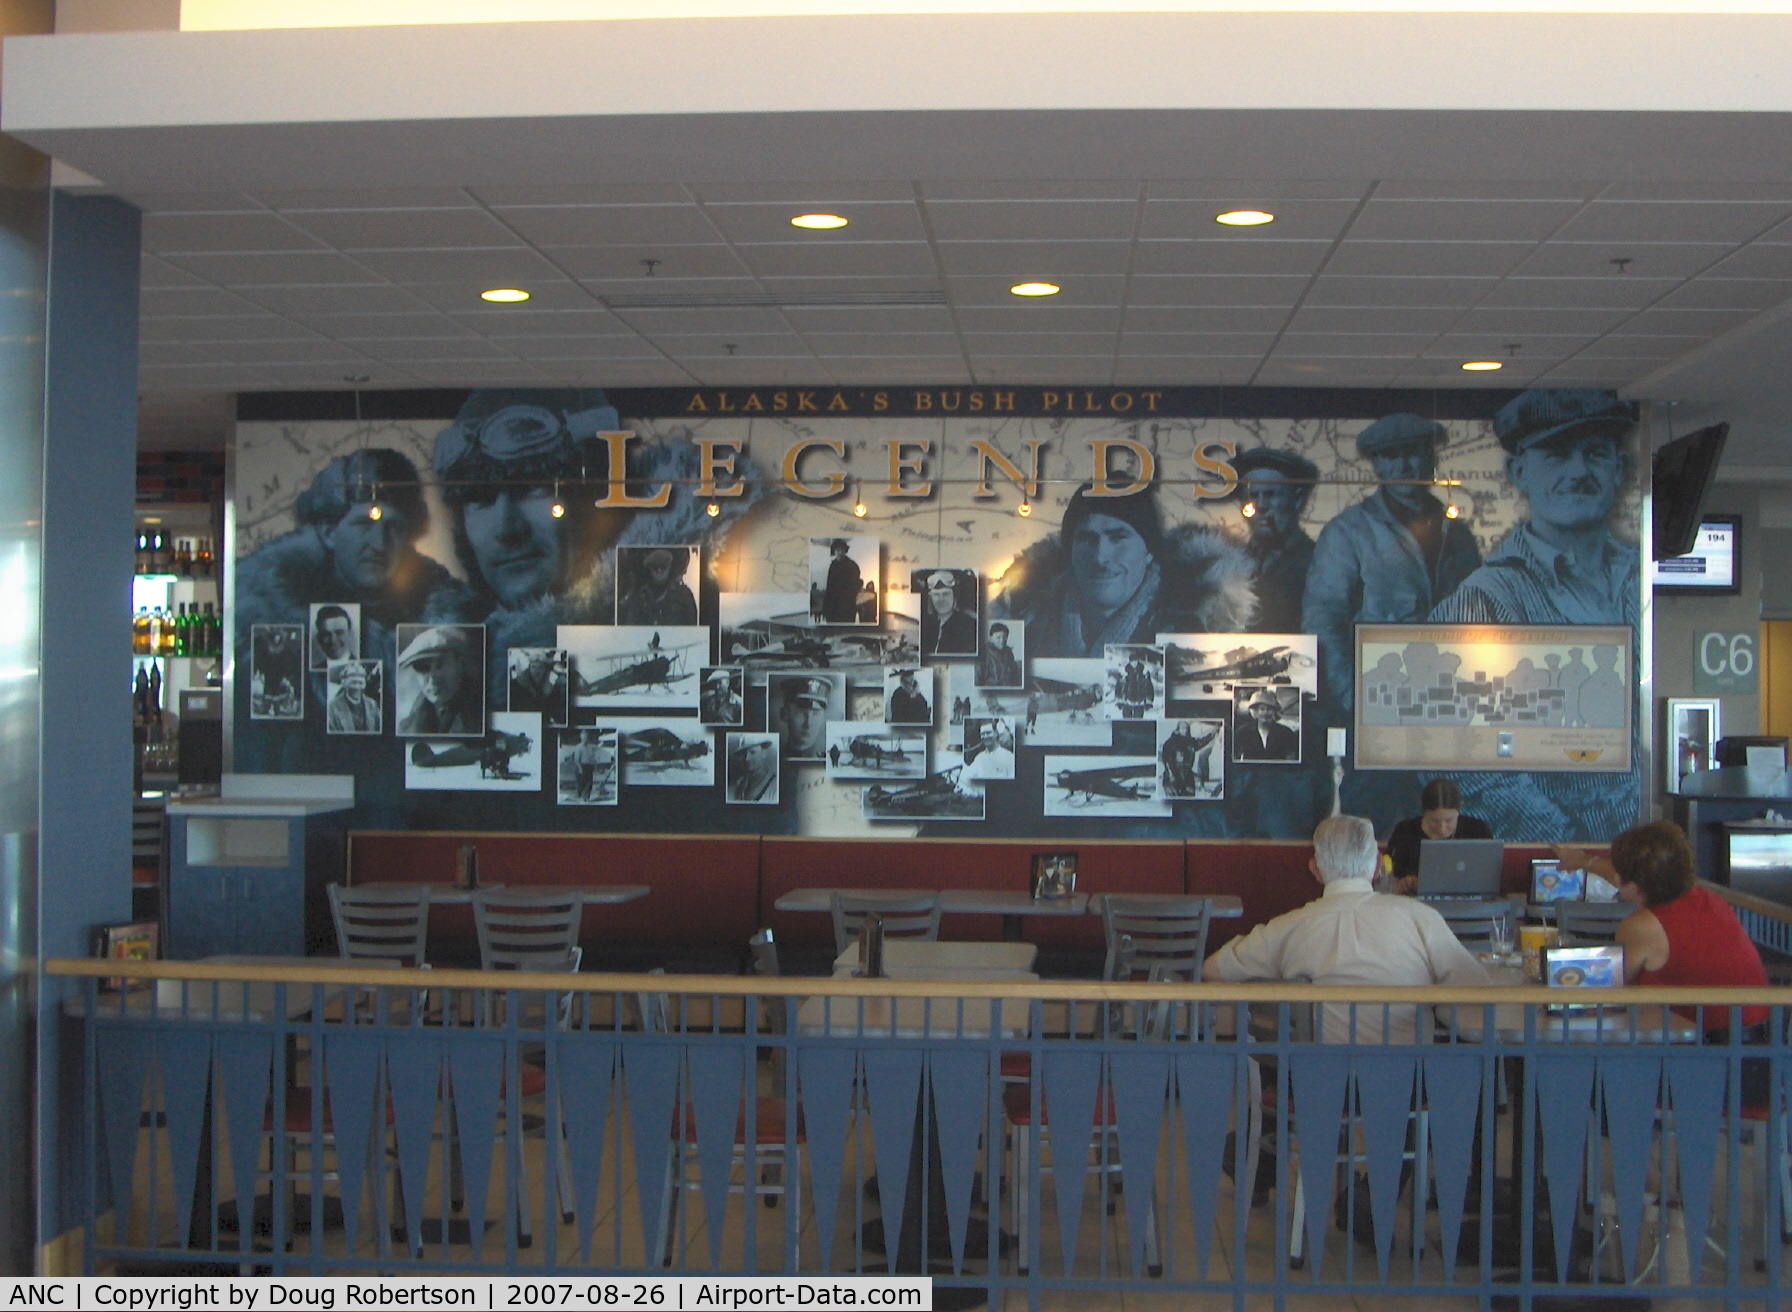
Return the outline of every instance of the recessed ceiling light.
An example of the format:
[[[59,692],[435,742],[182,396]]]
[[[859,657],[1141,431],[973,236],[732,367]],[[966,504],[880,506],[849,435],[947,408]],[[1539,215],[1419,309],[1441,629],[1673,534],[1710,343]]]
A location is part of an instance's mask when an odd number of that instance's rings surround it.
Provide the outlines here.
[[[1471,360],[1463,363],[1460,367],[1461,371],[1472,372],[1486,372],[1499,371],[1504,367],[1502,362],[1487,360]]]
[[[530,299],[531,295],[528,291],[515,288],[496,288],[480,292],[480,298],[485,301],[504,304],[525,302]]]
[[[1016,284],[1010,287],[1011,294],[1023,297],[1044,297],[1059,294],[1061,290],[1060,285],[1044,281],[1030,281]]]
[[[811,213],[794,216],[790,221],[791,226],[809,230],[833,230],[843,228],[849,225],[849,220],[843,216],[825,213]]]
[[[1244,227],[1265,225],[1273,222],[1275,217],[1272,213],[1253,209],[1243,209],[1224,212],[1215,216],[1215,221],[1223,225]]]

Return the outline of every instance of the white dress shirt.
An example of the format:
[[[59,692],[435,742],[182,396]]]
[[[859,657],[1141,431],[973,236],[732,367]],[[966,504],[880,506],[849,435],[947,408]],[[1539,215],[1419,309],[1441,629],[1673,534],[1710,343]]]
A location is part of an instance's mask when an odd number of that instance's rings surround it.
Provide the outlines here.
[[[1345,878],[1327,883],[1319,899],[1259,926],[1222,947],[1209,961],[1218,977],[1231,983],[1257,979],[1307,979],[1320,984],[1403,985],[1487,985],[1488,975],[1435,909],[1410,897],[1375,893],[1369,879]],[[1372,1044],[1388,1041],[1409,1044],[1418,1034],[1418,1007],[1357,1004],[1354,1033],[1356,1042]],[[1352,1037],[1350,1007],[1325,1007],[1321,1033],[1325,1042],[1349,1042]]]

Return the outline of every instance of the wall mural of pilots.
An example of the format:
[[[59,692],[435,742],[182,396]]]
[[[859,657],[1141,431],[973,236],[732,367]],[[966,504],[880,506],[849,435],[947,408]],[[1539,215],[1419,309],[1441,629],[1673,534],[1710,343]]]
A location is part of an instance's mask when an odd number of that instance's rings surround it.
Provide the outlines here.
[[[1194,389],[791,389],[663,391],[488,389],[470,393],[363,396],[362,420],[331,418],[330,397],[253,398],[238,429],[228,603],[238,674],[230,691],[233,770],[354,774],[358,825],[804,833],[977,832],[1007,836],[1304,837],[1334,806],[1370,816],[1384,835],[1435,772],[1455,778],[1473,810],[1509,841],[1603,837],[1637,817],[1637,770],[1370,769],[1325,757],[1328,728],[1356,729],[1357,624],[1637,626],[1641,597],[1635,412],[1608,392],[1247,393],[1249,417],[1215,418],[1217,394]],[[347,732],[329,719],[349,658],[394,680],[386,715]],[[495,772],[478,759],[526,708],[532,748]],[[465,675],[458,702],[422,723],[427,681],[451,660]],[[827,688],[813,743],[795,743],[804,689]],[[748,765],[767,739],[783,765],[764,788]],[[579,785],[580,742],[614,765]]]

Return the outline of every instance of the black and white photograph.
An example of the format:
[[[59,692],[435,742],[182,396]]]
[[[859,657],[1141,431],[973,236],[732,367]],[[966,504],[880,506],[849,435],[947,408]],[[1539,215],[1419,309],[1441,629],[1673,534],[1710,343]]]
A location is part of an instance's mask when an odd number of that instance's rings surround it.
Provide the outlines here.
[[[810,538],[808,547],[810,612],[813,623],[828,625],[876,625],[880,620],[881,540],[855,535]]]
[[[1185,718],[1158,722],[1160,794],[1168,800],[1223,800],[1226,753],[1225,720]]]
[[[304,628],[297,624],[259,624],[252,626],[250,676],[250,716],[252,720],[299,721],[303,720],[305,675],[304,666]]]
[[[1113,723],[1108,712],[1112,688],[1102,658],[1042,658],[1032,662],[1021,737],[1031,746],[1064,747],[1110,747],[1113,741]]]
[[[744,722],[743,692],[745,684],[744,668],[736,666],[704,666],[700,673],[699,719],[706,726],[739,728]]]
[[[844,679],[840,675],[779,673],[769,676],[767,699],[768,730],[780,736],[782,757],[794,761],[823,761],[826,755],[828,722],[848,719]]]
[[[714,734],[691,717],[611,717],[604,722],[617,730],[623,782],[629,788],[713,785],[715,781]]]
[[[1061,817],[1125,816],[1162,818],[1171,814],[1169,803],[1158,796],[1157,761],[1149,756],[1048,755],[1044,758],[1043,815]]]
[[[570,657],[565,649],[554,647],[512,647],[507,654],[508,670],[507,709],[512,712],[541,714],[547,728],[564,728],[569,722]]]
[[[925,779],[928,772],[928,737],[925,729],[899,729],[870,721],[834,721],[827,725],[826,775],[831,780]]]
[[[593,626],[559,626],[555,642],[570,653],[574,719],[582,722],[593,718],[592,714],[620,708],[697,710],[699,699],[698,673],[708,659],[709,630],[705,627]]]
[[[1301,755],[1301,693],[1294,688],[1239,684],[1234,690],[1234,720],[1232,736],[1232,760],[1236,762],[1275,763],[1299,763]]]
[[[1136,644],[1108,644],[1105,649],[1106,673],[1112,693],[1108,705],[1109,719],[1137,721],[1161,718],[1164,708],[1164,653],[1160,646]]]
[[[1293,687],[1304,693],[1318,694],[1318,639],[1308,634],[1234,633],[1168,633],[1156,635],[1166,657],[1167,698],[1172,701],[1231,700],[1237,683]]]
[[[698,624],[697,594],[700,581],[700,549],[690,545],[658,545],[654,546],[623,546],[616,549],[616,625],[634,626],[688,627]]]
[[[326,730],[327,734],[377,735],[383,732],[383,667],[381,661],[346,659],[330,662],[326,673],[330,689],[326,710]]]
[[[359,603],[318,603],[309,606],[310,670],[324,672],[331,662],[360,657],[361,609]]]
[[[396,686],[397,732],[400,737],[442,738],[447,737],[481,737],[486,733],[485,680],[485,631],[482,625],[450,624],[446,625],[400,624],[397,631],[398,667]]]
[[[1021,621],[1010,619],[991,620],[985,625],[981,649],[974,667],[976,687],[984,688],[1011,689],[1024,687],[1025,654],[1024,649],[1025,624]]]
[[[726,737],[725,796],[729,804],[754,805],[776,805],[780,800],[780,766],[779,743],[776,735],[765,733],[728,733]]]
[[[935,683],[932,668],[913,666],[886,667],[884,689],[885,722],[894,724],[930,726],[934,721]]]
[[[923,658],[944,657],[976,657],[979,649],[979,589],[977,572],[966,568],[936,567],[911,571],[910,588],[919,601],[920,643]]]
[[[1028,688],[1010,689],[976,687],[974,683],[974,671],[970,665],[956,664],[946,668],[946,680],[949,690],[951,714],[948,721],[954,727],[962,725],[965,719],[975,716],[1005,716],[1018,726],[1024,722],[1031,697]]]
[[[814,644],[806,598],[799,592],[722,592],[718,597],[719,663],[745,668],[750,687],[764,687],[769,670],[814,668],[813,661],[803,653],[828,650],[824,644]]]
[[[614,728],[604,726],[577,729],[559,734],[557,751],[556,798],[559,805],[573,806],[616,805],[619,797],[617,732]]]
[[[542,788],[541,719],[539,715],[496,711],[490,728],[479,741],[451,739],[417,741],[406,747],[405,786],[407,790],[536,792]]]
[[[963,768],[962,755],[950,747],[939,752],[935,764],[940,767],[920,781],[869,784],[861,794],[861,814],[866,821],[981,821],[985,815],[985,797],[982,787],[962,780]]]
[[[989,717],[975,716],[967,719],[963,726],[962,747],[966,779],[977,782],[1008,781],[1015,777],[1015,740],[1014,721],[1005,717]]]

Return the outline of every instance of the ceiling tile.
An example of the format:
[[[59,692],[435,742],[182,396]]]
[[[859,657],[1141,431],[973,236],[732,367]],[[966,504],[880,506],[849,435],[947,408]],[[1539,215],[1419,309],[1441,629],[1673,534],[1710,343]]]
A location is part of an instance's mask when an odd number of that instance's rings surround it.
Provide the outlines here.
[[[323,250],[325,245],[284,218],[265,211],[238,213],[145,214],[142,225],[142,245],[146,251],[156,253],[298,251]]]
[[[912,384],[925,385],[968,385],[975,381],[964,361],[955,357],[944,359],[895,360],[886,368],[881,368],[873,361],[831,358],[821,361],[838,383],[844,385]]]
[[[124,189],[119,194],[146,214],[258,212],[264,211],[266,207],[249,194],[229,191],[180,193],[168,192],[153,192]]]
[[[1660,242],[1744,242],[1785,220],[1792,211],[1792,203],[1781,201],[1723,203],[1618,201],[1594,201],[1560,231],[1560,239],[1572,241],[1656,243]]]
[[[1529,334],[1521,341],[1516,352],[1511,349],[1515,339],[1504,334],[1458,332],[1439,336],[1420,356],[1456,360],[1498,360],[1510,362],[1544,360],[1552,361],[1568,357],[1598,339],[1591,335],[1559,335]]]
[[[1288,331],[1303,333],[1335,333],[1420,334],[1433,336],[1448,329],[1464,312],[1454,307],[1318,307],[1304,304],[1289,320]]]
[[[651,247],[712,244],[720,240],[720,235],[702,209],[692,204],[669,205],[554,207],[502,207],[495,210],[496,216],[528,242],[544,247],[636,245]],[[651,255],[651,248],[641,253]]]
[[[1534,335],[1595,335],[1610,331],[1626,320],[1630,312],[1619,309],[1555,309],[1498,307],[1472,309],[1461,315],[1454,325],[1454,332],[1495,335],[1514,340],[1521,340]]]
[[[824,212],[837,213],[851,221],[846,228],[824,231],[808,231],[791,226],[790,219],[800,213],[816,211],[795,203],[768,205],[710,205],[706,210],[711,223],[727,240],[738,244],[803,242],[819,246],[835,242],[897,241],[922,243],[928,237],[918,208],[911,199],[898,202],[870,203],[836,203],[824,208]]]
[[[408,364],[419,361],[506,362],[515,358],[514,354],[487,340],[476,338],[421,338],[374,340],[357,343],[357,348],[370,357],[391,364]]]
[[[1327,275],[1383,277],[1392,276],[1449,277],[1505,275],[1535,247],[1534,243],[1491,241],[1388,241],[1351,239],[1340,244],[1325,267]]]
[[[247,299],[210,287],[188,287],[170,288],[150,287],[141,289],[139,296],[139,314],[146,318],[162,316],[265,316],[265,309]]]
[[[1135,275],[1310,275],[1317,272],[1333,247],[1329,241],[1261,239],[1240,241],[1215,239],[1178,241],[1164,240],[1140,241],[1134,265]]]
[[[787,358],[813,354],[809,345],[799,334],[770,332],[747,333],[719,331],[690,333],[655,333],[649,337],[650,345],[679,360],[707,359],[713,357]]]
[[[1191,358],[1213,356],[1259,359],[1273,347],[1277,339],[1276,333],[1134,331],[1130,329],[1121,335],[1123,358],[1128,360],[1143,357],[1172,358]]]
[[[1492,277],[1357,277],[1326,274],[1312,281],[1303,305],[1308,308],[1351,307],[1414,307],[1465,308],[1478,302],[1505,284]]]
[[[1661,361],[1674,358],[1703,344],[1706,339],[1699,337],[1671,337],[1659,335],[1609,335],[1588,344],[1579,355],[1589,359],[1632,359]]]
[[[519,336],[536,336],[622,334],[630,331],[611,311],[586,303],[584,308],[553,310],[534,310],[535,301],[517,306],[450,313],[446,318],[463,329],[497,339]]]
[[[692,202],[692,194],[677,183],[605,184],[586,185],[475,186],[467,189],[474,198],[491,208],[524,207],[635,205],[684,205]]]
[[[650,339],[662,334],[750,334],[761,333],[780,334],[788,327],[778,310],[771,308],[739,307],[628,309],[616,311],[617,319]]]
[[[390,338],[432,336],[444,337],[473,335],[447,315],[417,311],[410,313],[378,314],[326,314],[298,316],[296,322],[323,336],[345,341],[372,340]]]
[[[575,360],[599,356],[612,359],[663,359],[663,354],[634,334],[584,334],[586,335],[505,337],[501,343],[504,349],[522,358],[534,361]]]
[[[1435,339],[1435,334],[1315,332],[1299,333],[1291,331],[1280,338],[1271,357],[1276,360],[1303,358],[1355,357],[1360,358],[1409,357],[1427,348]]]
[[[214,283],[245,287],[372,283],[381,281],[380,276],[345,256],[326,251],[313,253],[225,254],[171,254],[164,257],[172,264]]]
[[[914,202],[914,184],[903,180],[858,180],[838,182],[804,181],[768,181],[724,182],[693,184],[690,189],[695,198],[712,205],[754,205],[822,207],[833,204],[892,202]]]
[[[1682,285],[1655,302],[1655,308],[1681,310],[1706,309],[1732,309],[1758,311],[1782,304],[1792,297],[1792,281],[1777,280],[1705,277]]]
[[[1195,332],[1212,333],[1276,333],[1288,322],[1288,312],[1279,308],[1243,307],[1163,308],[1135,306],[1125,312],[1124,323],[1128,332],[1161,333]]]
[[[1154,199],[1147,203],[1140,228],[1141,238],[1151,240],[1209,240],[1218,242],[1255,243],[1270,240],[1335,240],[1345,229],[1359,202],[1355,197],[1338,200],[1290,200],[1274,202],[1275,223],[1253,228],[1230,228],[1215,222],[1215,216],[1227,208],[1242,208],[1246,205],[1211,201]],[[1270,203],[1266,197],[1250,207]]]
[[[239,364],[352,364],[364,358],[363,353],[345,345],[316,338],[304,340],[264,341],[222,341],[208,344],[208,350],[217,354],[219,358]],[[337,370],[335,381],[339,382],[341,370]]]
[[[860,359],[881,354],[903,357],[928,356],[957,358],[959,340],[956,334],[944,333],[884,334],[870,333],[839,333],[811,339],[810,344],[818,359],[849,358]]]
[[[1377,182],[1374,197],[1377,201],[1546,201],[1550,200],[1584,202],[1601,193],[1601,184],[1588,180],[1542,180],[1522,181],[1475,179],[1426,180],[1389,179]]]
[[[952,329],[951,314],[942,306],[798,307],[784,310],[785,318],[800,331],[817,337],[847,333],[873,333],[895,336],[908,333],[949,333]]]
[[[356,255],[356,261],[379,278],[401,284],[452,283],[465,287],[525,286],[533,291],[532,282],[552,281],[564,276],[553,264],[535,251],[522,247],[511,249],[415,250],[372,251]]]
[[[408,288],[419,300],[443,310],[463,315],[465,324],[472,326],[485,317],[496,318],[519,312],[528,313],[562,310],[590,310],[602,307],[595,305],[593,295],[577,282],[531,279],[522,282],[523,287],[531,292],[531,300],[514,305],[492,304],[479,300],[479,290],[496,285],[511,285],[508,280],[495,280],[467,283],[420,283]]]
[[[470,193],[457,187],[401,188],[387,190],[341,189],[259,191],[253,194],[256,200],[275,210],[296,212],[311,211],[458,208],[474,203]]]
[[[291,221],[323,242],[342,251],[398,250],[521,246],[521,240],[485,210],[469,207],[457,209],[437,209],[326,211],[289,215]]]
[[[917,185],[923,201],[1002,202],[1104,201],[1137,202],[1141,193],[1141,184],[1127,180],[1089,179],[1022,179],[989,178],[985,179],[929,179]]]
[[[1454,200],[1450,201],[1387,200],[1378,197],[1366,205],[1350,228],[1351,240],[1451,241],[1540,241],[1552,234],[1581,207],[1577,201]]]
[[[1040,356],[1100,356],[1112,358],[1119,340],[1117,333],[1085,332],[1010,333],[985,331],[966,336],[965,346],[966,354],[985,358],[995,355],[1021,356],[1030,354]]]
[[[703,386],[716,386],[789,383],[822,386],[833,381],[819,363],[807,358],[787,361],[771,360],[738,361],[704,360],[689,370]]]
[[[138,364],[140,370],[153,370],[159,368],[192,365],[212,365],[219,362],[219,356],[203,348],[174,343],[140,341]]]
[[[1711,277],[1792,280],[1792,245],[1758,243],[1747,247],[1715,263],[1707,272]]]
[[[1129,241],[1045,242],[990,242],[940,242],[937,247],[940,266],[951,276],[991,274],[1017,280],[1028,277],[1057,278],[1090,274],[1125,275],[1135,246]]]
[[[1261,386],[1387,387],[1391,385],[1400,361],[1378,358],[1336,358],[1320,360],[1283,360],[1265,364],[1252,376],[1251,383]]]
[[[1681,284],[1675,279],[1642,277],[1608,271],[1603,277],[1510,277],[1499,281],[1481,303],[1482,308],[1591,309],[1640,309]]]
[[[556,248],[551,252],[553,264],[567,276],[581,281],[630,283],[675,282],[681,287],[704,281],[739,280],[738,291],[753,287],[748,269],[730,247],[719,245],[666,247],[650,253],[634,246],[571,248]],[[653,260],[652,273],[648,273],[648,259]]]
[[[1134,307],[1171,307],[1250,306],[1288,309],[1301,302],[1303,294],[1314,284],[1309,277],[1267,275],[1256,277],[1220,275],[1140,275],[1132,278],[1129,287],[1129,304]]]
[[[1745,324],[1755,317],[1756,312],[1744,309],[1657,308],[1647,309],[1625,321],[1621,331],[1627,335],[1652,335],[1714,337]]]
[[[212,286],[207,281],[183,269],[178,268],[148,253],[143,253],[140,264],[140,286],[146,288],[191,288]]]
[[[1111,376],[1112,384],[1126,386],[1146,386],[1157,384],[1244,386],[1249,383],[1259,363],[1258,356],[1227,357],[1217,355],[1150,357],[1129,356],[1117,363]]]
[[[1075,307],[1102,307],[1118,313],[1127,281],[1118,276],[1085,275],[1063,279],[1060,294],[1041,298],[1018,297],[1009,290],[1015,282],[1036,275],[1024,273],[1013,277],[992,278],[971,276],[948,279],[947,286],[949,300],[957,308],[974,307],[999,310],[1005,313],[1024,313],[1035,311],[1048,314]]]
[[[1132,200],[1094,201],[1056,200],[1052,201],[929,201],[926,206],[926,218],[935,238],[941,241],[1005,240],[1125,240],[1133,238],[1139,204]]]
[[[1116,308],[1049,307],[1034,305],[1014,307],[963,307],[954,312],[956,319],[965,333],[992,332],[1117,332],[1120,327],[1120,311]]]
[[[1683,279],[1697,275],[1730,253],[1730,247],[1716,243],[1660,243],[1648,244],[1554,241],[1535,248],[1511,272],[1518,277],[1626,277]],[[1629,261],[1620,267],[1616,260]]]
[[[180,339],[189,342],[246,341],[315,341],[328,340],[327,335],[317,334],[287,318],[265,315],[260,317],[230,317],[184,318],[149,321],[170,326]]]
[[[922,277],[935,273],[934,255],[927,245],[920,242],[858,242],[817,245],[799,242],[754,245],[735,248],[750,272],[761,277],[820,276],[840,277],[861,274],[872,276]]]
[[[364,286],[339,286],[264,288],[253,289],[248,295],[258,306],[284,314],[363,314],[416,312],[426,308],[424,303],[409,292],[383,283]]]

